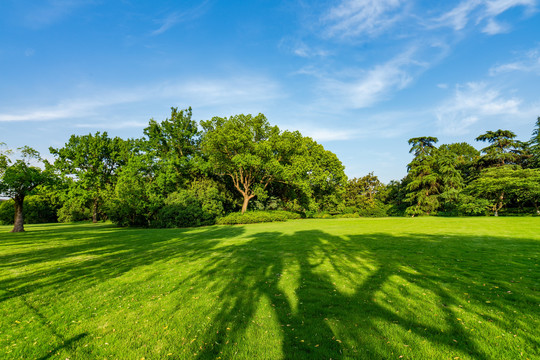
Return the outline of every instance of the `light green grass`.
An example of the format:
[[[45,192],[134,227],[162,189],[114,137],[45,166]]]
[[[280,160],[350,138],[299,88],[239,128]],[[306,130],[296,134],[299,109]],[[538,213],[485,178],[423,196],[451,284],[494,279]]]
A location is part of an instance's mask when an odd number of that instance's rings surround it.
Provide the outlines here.
[[[108,225],[29,225],[25,234],[11,234],[8,227],[0,227],[0,359],[281,359],[531,359],[540,357],[540,301],[539,286],[540,218],[397,218],[393,219],[355,219],[301,220],[279,223],[164,230],[121,229]]]

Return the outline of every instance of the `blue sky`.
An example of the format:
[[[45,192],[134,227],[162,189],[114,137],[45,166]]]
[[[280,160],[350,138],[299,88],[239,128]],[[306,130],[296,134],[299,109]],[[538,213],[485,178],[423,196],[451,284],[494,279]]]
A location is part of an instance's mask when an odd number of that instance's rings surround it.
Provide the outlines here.
[[[310,136],[338,155],[344,164],[348,177],[359,177],[373,171],[383,182],[404,177],[410,157],[407,139],[419,136],[437,136],[440,144],[465,141],[481,149],[473,139],[487,130],[510,129],[522,140],[528,140],[540,111],[540,0],[484,0],[438,1],[391,0],[285,1],[211,1],[0,0],[0,140],[12,148],[30,145],[49,157],[48,146],[61,147],[72,135],[107,131],[111,136],[140,137],[149,119],[164,120],[170,113],[170,107],[192,107],[195,120],[245,113],[264,113],[272,124]]]

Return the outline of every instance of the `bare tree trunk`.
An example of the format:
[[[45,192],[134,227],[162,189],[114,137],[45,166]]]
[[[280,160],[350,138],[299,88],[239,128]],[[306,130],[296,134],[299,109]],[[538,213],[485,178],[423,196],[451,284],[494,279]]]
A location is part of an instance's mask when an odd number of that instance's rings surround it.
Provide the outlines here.
[[[11,232],[24,232],[24,219],[23,210],[24,196],[21,197],[17,196],[14,199],[15,214],[14,221],[14,226]]]
[[[253,196],[254,195],[250,195],[244,194],[244,196],[242,208],[241,212],[243,215],[246,211],[248,206],[249,201]]]

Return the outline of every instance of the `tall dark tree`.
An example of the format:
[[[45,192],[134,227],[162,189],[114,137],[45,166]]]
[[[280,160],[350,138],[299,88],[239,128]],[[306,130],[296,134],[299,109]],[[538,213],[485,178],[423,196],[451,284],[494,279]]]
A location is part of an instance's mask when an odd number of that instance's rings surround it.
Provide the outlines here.
[[[439,193],[439,182],[435,167],[435,159],[433,155],[436,149],[434,144],[439,140],[434,137],[420,137],[416,138],[412,138],[408,141],[411,146],[410,153],[416,155],[408,166],[408,174],[410,181],[407,186],[407,201],[412,205],[407,208],[406,213],[411,216],[429,214],[435,211],[439,206],[439,202],[436,195]]]
[[[25,197],[31,194],[36,187],[45,183],[53,176],[49,170],[44,170],[31,164],[38,162],[43,162],[38,151],[26,146],[18,149],[23,157],[12,162],[5,153],[0,155],[0,194],[8,197],[14,200],[15,213],[14,222],[14,226],[11,232],[24,232],[24,215],[23,210]]]
[[[538,117],[533,131],[532,136],[529,142],[529,149],[531,154],[530,163],[531,167],[536,168],[540,168],[540,117]]]
[[[76,181],[72,184],[86,193],[91,202],[92,216],[93,222],[97,222],[100,211],[100,206],[108,194],[112,193],[117,174],[120,167],[126,163],[131,145],[131,141],[125,141],[119,137],[109,138],[106,132],[102,133],[98,132],[94,135],[90,134],[82,136],[72,135],[68,142],[61,148],[49,148],[50,152],[57,157],[54,166],[64,174],[70,176],[74,176]]]
[[[502,130],[501,129],[494,131],[489,131],[477,137],[476,141],[488,142],[490,145],[480,150],[484,154],[480,159],[479,163],[482,168],[494,166],[500,166],[512,164],[519,164],[526,154],[524,153],[525,144],[519,141],[515,140],[516,134],[509,130]]]

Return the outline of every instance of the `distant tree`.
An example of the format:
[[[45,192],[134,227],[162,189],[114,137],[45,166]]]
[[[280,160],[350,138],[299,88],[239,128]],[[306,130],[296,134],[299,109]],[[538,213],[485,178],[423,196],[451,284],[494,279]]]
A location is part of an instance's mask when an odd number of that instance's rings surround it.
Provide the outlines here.
[[[349,180],[346,186],[345,196],[347,205],[358,207],[371,207],[375,206],[376,196],[381,190],[385,188],[384,184],[372,172],[367,175],[360,178],[354,178]]]
[[[522,169],[515,165],[505,165],[496,167],[488,168],[483,170],[478,178],[469,184],[467,188],[467,192],[477,198],[482,198],[488,200],[494,215],[498,216],[501,209],[515,197],[518,190],[518,182],[522,174]]]
[[[459,161],[459,157],[453,152],[445,147],[441,147],[434,152],[435,164],[435,171],[437,175],[439,199],[440,207],[447,212],[452,211],[457,205],[460,198],[460,193],[464,186],[464,182],[462,174],[458,169]]]
[[[196,122],[192,120],[192,111],[191,107],[180,111],[176,107],[171,107],[171,113],[170,117],[160,123],[156,122],[153,118],[149,121],[149,125],[143,130],[147,138],[146,145],[148,151],[153,151],[156,156],[161,159],[168,159],[175,167],[179,176],[179,180],[187,180],[194,166],[193,158],[199,154],[200,148],[201,133],[198,129]]]
[[[456,156],[456,168],[461,174],[461,175],[466,184],[467,183],[474,179],[478,172],[476,169],[476,164],[480,157],[480,151],[479,151],[469,144],[465,142],[458,143],[444,144],[439,147],[439,150],[444,151],[445,149]]]
[[[496,131],[488,131],[476,138],[477,141],[488,142],[490,145],[480,150],[484,154],[480,159],[479,164],[483,167],[500,166],[512,164],[519,164],[525,155],[526,155],[524,151],[525,144],[519,141],[515,140],[516,134],[509,130],[502,130],[500,129]]]
[[[32,194],[32,192],[36,187],[49,181],[52,177],[52,173],[48,170],[44,170],[31,164],[37,162],[42,162],[39,152],[27,146],[18,149],[22,157],[13,162],[8,158],[6,152],[0,154],[0,194],[13,199],[15,209],[14,226],[11,232],[24,232],[24,215],[23,210],[25,197]]]
[[[57,157],[54,166],[64,174],[75,178],[73,185],[84,191],[91,202],[92,218],[93,222],[97,222],[100,211],[100,206],[103,202],[113,190],[119,168],[126,163],[129,152],[131,146],[131,142],[123,140],[117,137],[113,138],[109,138],[106,132],[102,133],[98,132],[94,135],[91,134],[82,136],[72,135],[68,142],[61,148],[49,148],[50,152]]]
[[[523,169],[519,171],[516,177],[516,185],[517,189],[516,193],[518,200],[524,203],[529,203],[533,205],[535,209],[536,214],[540,216],[539,202],[540,204],[540,169]]]
[[[342,203],[342,190],[346,184],[347,178],[344,172],[344,166],[336,155],[309,137],[303,137],[296,131],[297,140],[294,142],[286,137],[281,137],[281,144],[287,144],[288,149],[293,146],[293,152],[285,151],[281,151],[282,154],[290,154],[283,158],[288,160],[282,162],[285,164],[282,179],[285,182],[293,186],[304,200],[303,205],[309,209],[313,210],[333,212],[339,212],[339,207]]]

